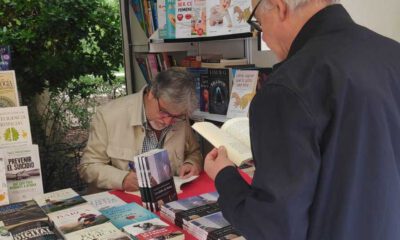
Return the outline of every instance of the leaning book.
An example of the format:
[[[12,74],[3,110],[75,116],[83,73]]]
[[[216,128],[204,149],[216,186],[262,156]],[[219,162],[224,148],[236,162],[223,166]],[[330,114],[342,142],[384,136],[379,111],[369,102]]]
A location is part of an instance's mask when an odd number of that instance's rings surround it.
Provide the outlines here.
[[[0,108],[3,107],[16,107],[20,105],[19,102],[17,87],[17,84],[15,75],[15,71],[11,70],[9,71],[0,71]]]
[[[26,106],[19,107],[6,107],[0,108],[0,148],[13,147],[17,146],[30,145],[32,144],[30,125],[29,119],[28,110]]]
[[[6,169],[7,184],[10,202],[16,202],[29,200],[36,196],[43,194],[43,189],[42,178],[38,146],[36,145],[29,145],[25,146],[1,149],[4,155],[4,162]]]
[[[214,147],[225,146],[230,160],[239,166],[252,160],[252,155],[251,150],[249,130],[249,119],[246,117],[242,117],[238,118],[233,118],[228,120],[223,124],[221,128],[218,127],[212,123],[208,122],[197,122],[192,125],[192,128],[212,144]]]

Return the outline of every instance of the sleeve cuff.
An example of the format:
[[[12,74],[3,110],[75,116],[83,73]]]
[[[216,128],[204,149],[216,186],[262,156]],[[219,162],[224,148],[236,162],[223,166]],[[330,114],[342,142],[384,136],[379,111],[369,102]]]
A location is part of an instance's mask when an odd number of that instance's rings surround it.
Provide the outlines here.
[[[237,196],[237,194],[242,194],[247,191],[248,191],[250,187],[242,177],[235,166],[229,166],[224,168],[217,174],[217,175],[215,179],[215,186],[220,196]]]

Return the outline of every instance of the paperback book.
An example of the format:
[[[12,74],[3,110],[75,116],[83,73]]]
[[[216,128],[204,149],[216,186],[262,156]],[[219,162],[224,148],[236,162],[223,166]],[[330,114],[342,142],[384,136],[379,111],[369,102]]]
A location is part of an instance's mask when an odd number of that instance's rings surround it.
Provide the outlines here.
[[[67,234],[63,237],[67,240],[129,240],[130,238],[124,233],[117,228],[112,224],[112,223],[109,222],[94,226],[70,233]]]
[[[29,200],[36,196],[43,194],[43,189],[41,169],[38,146],[36,145],[27,145],[23,146],[6,148],[1,150],[3,152],[6,171],[7,184],[10,202],[16,202]]]
[[[231,77],[230,69],[226,68],[219,68],[214,69],[210,68],[208,71],[209,95],[209,112],[214,114],[218,114],[225,115],[227,112],[229,101],[229,95],[232,78]]]
[[[214,147],[225,146],[229,159],[234,162],[237,166],[241,166],[242,164],[246,164],[252,160],[252,156],[250,140],[249,125],[249,121],[247,117],[241,117],[237,118],[233,118],[226,121],[220,128],[210,122],[197,122],[192,125],[192,128],[202,136],[214,146]]]
[[[0,207],[0,221],[1,221],[0,225],[4,226],[8,229],[23,224],[28,223],[32,221],[44,221],[49,220],[47,216],[37,204],[34,200],[27,201],[14,203]]]
[[[31,145],[32,141],[31,134],[28,110],[26,106],[22,106],[20,107],[6,107],[0,108],[0,149],[3,148],[21,146]]]
[[[4,205],[9,204],[9,197],[7,183],[6,174],[5,163],[5,159],[4,155],[0,150],[0,206]]]
[[[102,192],[88,195],[82,196],[88,203],[98,210],[102,210],[113,207],[124,205],[127,203],[125,202],[116,196],[106,191]]]
[[[168,224],[158,218],[148,220],[129,225],[125,226],[122,230],[135,239],[140,240],[163,239],[179,240],[183,240],[184,236],[183,232],[179,230],[175,227]]]
[[[61,240],[63,239],[56,229],[55,230],[49,221],[33,221],[26,223],[13,227],[7,230],[11,233],[11,234],[14,240]]]
[[[17,88],[17,84],[15,75],[15,71],[11,70],[7,71],[0,71],[0,107],[15,107],[19,106],[19,100]]]
[[[110,219],[111,223],[119,229],[120,229],[127,225],[155,218],[158,216],[148,210],[135,203],[130,203],[124,205],[110,208],[103,210],[101,210],[101,213],[105,216]]]
[[[93,226],[99,225],[109,221],[109,219],[103,215],[97,210],[89,204],[83,204],[55,212],[49,213],[48,216],[60,233],[64,236],[69,233],[73,232],[92,227]]]
[[[71,188],[66,188],[68,189],[64,189],[56,191],[51,192],[34,197],[34,199],[37,203],[43,210],[46,214],[53,212],[59,211],[68,208],[88,202],[83,198]]]

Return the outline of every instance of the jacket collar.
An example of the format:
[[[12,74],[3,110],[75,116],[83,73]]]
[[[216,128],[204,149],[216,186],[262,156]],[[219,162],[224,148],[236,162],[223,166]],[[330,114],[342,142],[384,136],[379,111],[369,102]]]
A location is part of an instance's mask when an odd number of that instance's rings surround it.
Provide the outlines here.
[[[129,108],[127,110],[130,117],[130,121],[129,122],[131,126],[143,126],[143,125],[146,120],[144,108],[143,96],[147,87],[147,85],[145,85],[140,91],[135,94],[132,95],[132,103]]]
[[[339,4],[334,4],[328,6],[324,8],[318,12],[307,21],[298,34],[294,40],[290,48],[287,58],[283,61],[274,65],[273,68],[275,70],[294,55],[305,46],[307,42],[316,37],[330,33],[343,28],[345,26],[351,25],[351,23],[354,23],[350,16],[343,6]]]

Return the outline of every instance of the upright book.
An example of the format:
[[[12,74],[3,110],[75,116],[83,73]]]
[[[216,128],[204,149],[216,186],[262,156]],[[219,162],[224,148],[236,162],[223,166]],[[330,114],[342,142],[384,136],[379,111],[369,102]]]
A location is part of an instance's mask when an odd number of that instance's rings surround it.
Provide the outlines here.
[[[227,113],[227,118],[242,117],[247,117],[249,108],[251,101],[256,93],[257,82],[258,78],[258,70],[237,70],[235,75],[233,79],[233,84],[229,102]]]
[[[28,110],[26,106],[19,107],[8,107],[0,108],[0,148],[13,147],[27,145],[31,145],[32,143],[30,124],[29,119]]]
[[[209,112],[214,114],[218,114],[225,115],[227,112],[229,101],[229,96],[232,78],[231,74],[230,69],[226,68],[210,68],[208,71],[209,95]]]
[[[19,106],[19,101],[15,71],[11,70],[9,71],[0,71],[0,107],[15,107]]]
[[[241,165],[249,162],[252,158],[250,139],[249,128],[249,121],[247,117],[243,117],[239,118],[233,118],[228,120],[223,124],[221,128],[218,127],[212,123],[208,122],[197,122],[192,125],[192,128],[212,144],[214,147],[225,146],[226,148],[229,159],[234,162],[237,166],[241,166]]]
[[[16,202],[29,200],[36,196],[43,194],[43,187],[41,170],[39,152],[37,145],[26,145],[28,146],[11,147],[0,150],[4,155],[6,171],[8,192],[10,198],[10,202]]]

